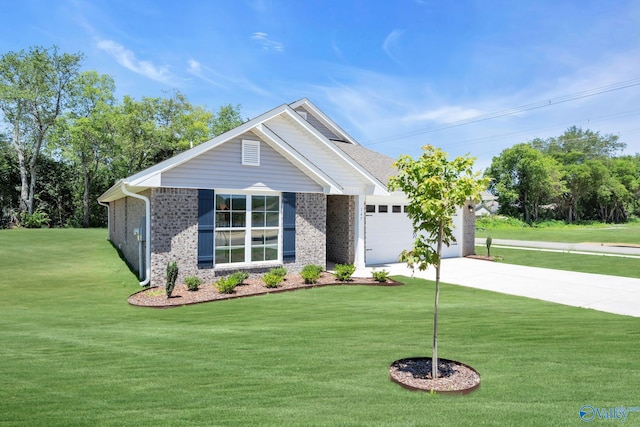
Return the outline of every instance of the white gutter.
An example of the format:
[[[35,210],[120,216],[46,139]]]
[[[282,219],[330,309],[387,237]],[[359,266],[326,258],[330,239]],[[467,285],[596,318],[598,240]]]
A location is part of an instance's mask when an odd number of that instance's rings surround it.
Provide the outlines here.
[[[110,240],[110,229],[111,231],[110,222],[110,206],[107,202],[106,204],[97,200],[98,204],[107,208],[108,229],[107,240]]]
[[[145,280],[140,282],[140,286],[147,286],[150,281],[150,270],[151,246],[150,242],[151,238],[150,219],[151,219],[150,210],[150,201],[147,197],[134,193],[130,191],[126,188],[126,184],[123,182],[121,185],[121,189],[124,194],[131,197],[143,200],[145,204],[145,212],[146,216],[145,225],[145,231],[146,245],[145,255],[146,260],[145,265]]]

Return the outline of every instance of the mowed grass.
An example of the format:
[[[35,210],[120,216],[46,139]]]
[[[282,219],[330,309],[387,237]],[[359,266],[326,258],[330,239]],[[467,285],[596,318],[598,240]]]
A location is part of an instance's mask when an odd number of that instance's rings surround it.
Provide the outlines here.
[[[596,254],[590,255],[546,251],[542,250],[514,249],[494,246],[491,249],[491,255],[502,257],[501,262],[511,264],[570,271],[636,278],[640,278],[640,259]],[[476,254],[483,255],[487,254],[486,246],[475,246]]]
[[[439,334],[440,356],[463,361],[480,371],[482,387],[468,396],[439,396],[407,391],[388,380],[388,366],[397,358],[430,355],[433,283],[405,277],[406,287],[330,287],[162,310],[127,306],[126,297],[138,289],[137,281],[104,238],[105,230],[0,230],[0,258],[3,266],[0,281],[0,425],[58,426],[213,425],[301,425],[476,426],[480,425],[565,426],[581,424],[578,411],[585,403],[600,407],[638,406],[640,319],[548,303],[449,285],[442,285]],[[640,424],[640,414],[631,413],[626,425]]]
[[[586,242],[640,244],[640,221],[628,224],[606,224],[584,225],[557,225],[546,227],[527,227],[511,226],[503,224],[491,229],[484,229],[479,226],[476,230],[476,237],[481,238],[485,238],[490,235],[493,239],[504,239],[578,243]]]

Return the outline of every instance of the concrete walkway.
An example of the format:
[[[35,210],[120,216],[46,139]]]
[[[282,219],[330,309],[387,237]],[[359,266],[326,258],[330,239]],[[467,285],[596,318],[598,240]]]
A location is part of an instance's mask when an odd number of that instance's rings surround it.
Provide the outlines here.
[[[556,270],[523,266],[466,258],[452,258],[442,260],[441,282],[543,300],[573,306],[587,308],[617,314],[640,317],[640,279]],[[411,270],[404,264],[398,263],[375,266],[377,270],[385,269],[393,275],[411,276]],[[435,281],[435,269],[430,268],[423,272],[416,271],[415,276]],[[357,271],[354,277],[371,277],[371,267],[363,271]]]

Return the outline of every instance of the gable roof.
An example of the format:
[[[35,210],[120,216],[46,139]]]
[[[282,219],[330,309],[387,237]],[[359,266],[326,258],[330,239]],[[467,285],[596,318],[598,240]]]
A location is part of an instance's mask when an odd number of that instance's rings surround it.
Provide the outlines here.
[[[355,145],[337,141],[333,143],[357,162],[362,165],[377,179],[386,186],[390,177],[397,174],[398,170],[393,165],[395,159],[378,152],[366,148],[360,145]]]
[[[308,100],[304,98],[289,105],[284,104],[258,116],[229,131],[166,160],[121,180],[99,197],[98,201],[105,202],[116,200],[125,196],[121,189],[124,184],[133,192],[139,192],[152,187],[161,187],[163,174],[180,167],[191,160],[249,132],[257,136],[320,186],[326,194],[351,194],[356,186],[365,188],[365,193],[376,194],[388,194],[386,188],[386,178],[377,170],[365,166],[366,158],[348,153],[342,145],[362,148],[352,138]],[[301,107],[310,113],[337,137],[342,142],[333,142],[301,116],[293,109]]]

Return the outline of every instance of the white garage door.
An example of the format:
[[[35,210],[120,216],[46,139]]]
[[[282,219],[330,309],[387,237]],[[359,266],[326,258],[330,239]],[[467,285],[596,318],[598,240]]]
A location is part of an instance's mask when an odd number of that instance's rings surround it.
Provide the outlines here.
[[[372,197],[367,199],[365,230],[366,256],[366,265],[372,265],[398,262],[400,253],[406,249],[411,249],[414,239],[412,223],[405,212],[406,203],[401,200],[390,200],[386,198]],[[456,257],[461,255],[461,239],[458,235],[461,228],[459,223],[460,213],[454,217],[454,232],[457,242],[448,247],[444,245],[442,253],[443,258]]]

